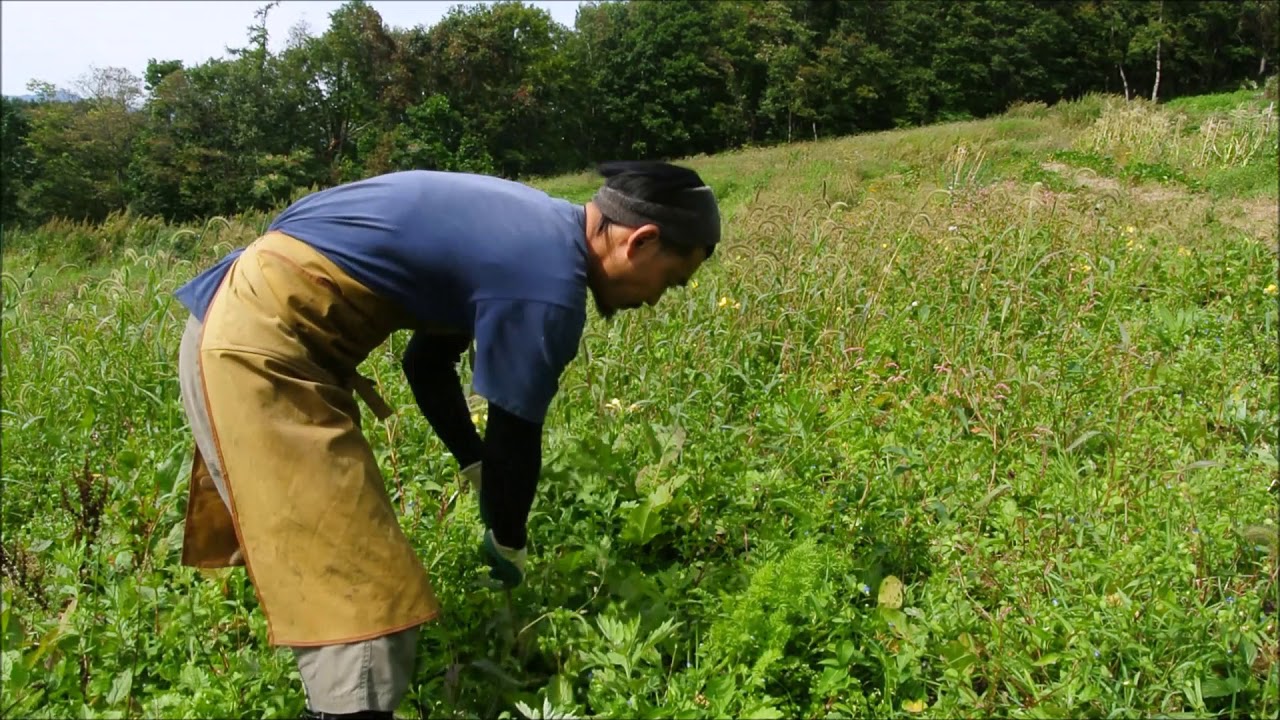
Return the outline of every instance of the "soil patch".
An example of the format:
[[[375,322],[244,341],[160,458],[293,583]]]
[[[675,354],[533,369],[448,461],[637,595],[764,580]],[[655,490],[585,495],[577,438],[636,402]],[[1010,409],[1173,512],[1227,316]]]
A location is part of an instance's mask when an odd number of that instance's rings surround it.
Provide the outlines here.
[[[1181,187],[1152,184],[1143,184],[1129,189],[1127,194],[1135,200],[1148,205],[1176,205],[1197,214],[1203,213],[1212,207],[1222,223],[1256,239],[1274,242],[1280,229],[1280,210],[1274,198],[1255,198],[1222,202],[1214,202],[1209,196],[1190,192]],[[1072,179],[1077,186],[1110,193],[1124,192],[1124,188],[1117,179],[1099,176],[1090,169],[1075,168],[1059,162],[1047,162],[1040,165],[1044,169]]]
[[[1098,175],[1095,171],[1085,168],[1074,168],[1065,164],[1056,162],[1047,162],[1040,165],[1045,170],[1065,175],[1079,186],[1108,191],[1119,191],[1121,186],[1118,180]]]

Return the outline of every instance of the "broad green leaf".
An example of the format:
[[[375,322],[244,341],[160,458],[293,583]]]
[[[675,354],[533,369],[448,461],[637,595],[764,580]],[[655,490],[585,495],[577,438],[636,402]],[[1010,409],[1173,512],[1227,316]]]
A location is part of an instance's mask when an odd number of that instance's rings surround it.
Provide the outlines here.
[[[661,519],[649,500],[645,499],[631,509],[622,533],[622,540],[629,542],[644,545],[661,531]]]
[[[132,670],[125,670],[114,678],[109,692],[106,698],[107,705],[115,705],[125,700],[131,692],[133,675]]]
[[[1048,653],[1033,662],[1033,666],[1042,667],[1055,664],[1061,659],[1061,655],[1058,653]]]
[[[116,455],[116,460],[120,467],[125,470],[130,470],[136,467],[139,463],[140,459],[137,453],[131,450],[125,450]]]
[[[877,605],[881,607],[896,609],[901,608],[903,604],[905,587],[899,578],[893,575],[888,575],[881,581],[878,592],[877,599]]]
[[[776,720],[786,717],[782,712],[775,708],[770,706],[758,706],[744,713],[741,717],[753,720]]]
[[[940,649],[940,653],[950,669],[958,673],[966,673],[977,661],[977,657],[961,640],[954,640],[943,645]]]
[[[1212,698],[1229,696],[1235,694],[1244,689],[1245,684],[1233,675],[1226,678],[1210,677],[1200,680],[1201,690],[1201,696],[1205,698]]]

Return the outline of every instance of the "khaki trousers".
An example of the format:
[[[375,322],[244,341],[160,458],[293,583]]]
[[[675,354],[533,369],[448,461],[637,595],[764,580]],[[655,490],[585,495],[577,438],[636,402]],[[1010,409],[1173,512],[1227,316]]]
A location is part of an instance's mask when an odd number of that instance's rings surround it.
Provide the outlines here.
[[[415,627],[359,642],[341,644],[292,648],[301,674],[310,711],[343,714],[365,711],[393,712],[405,696],[414,668],[419,628]],[[224,504],[231,507],[206,405],[199,364],[200,353],[201,323],[194,316],[188,320],[181,342],[179,356],[179,379],[183,406],[195,440]]]

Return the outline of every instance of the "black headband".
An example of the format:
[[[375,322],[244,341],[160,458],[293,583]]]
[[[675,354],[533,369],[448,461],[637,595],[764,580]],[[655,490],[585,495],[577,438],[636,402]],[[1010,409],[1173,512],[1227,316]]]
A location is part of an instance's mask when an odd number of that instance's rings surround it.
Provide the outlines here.
[[[661,205],[632,197],[606,185],[600,188],[593,200],[602,213],[612,221],[631,227],[637,227],[651,223],[659,225],[664,241],[680,247],[704,247],[711,251],[720,239],[720,217],[714,193],[709,186],[702,186],[682,191],[681,195],[688,199],[682,202],[683,207]]]

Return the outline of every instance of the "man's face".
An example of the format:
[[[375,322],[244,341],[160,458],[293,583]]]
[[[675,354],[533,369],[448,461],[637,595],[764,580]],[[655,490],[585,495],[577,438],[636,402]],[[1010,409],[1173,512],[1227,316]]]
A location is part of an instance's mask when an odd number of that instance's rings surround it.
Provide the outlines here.
[[[601,263],[603,274],[601,281],[591,288],[597,309],[605,319],[612,318],[618,311],[638,308],[644,305],[654,306],[669,288],[685,286],[706,258],[706,251],[700,248],[686,257],[663,247],[659,241],[657,226],[649,225],[633,230],[616,226],[609,229],[614,242]]]

